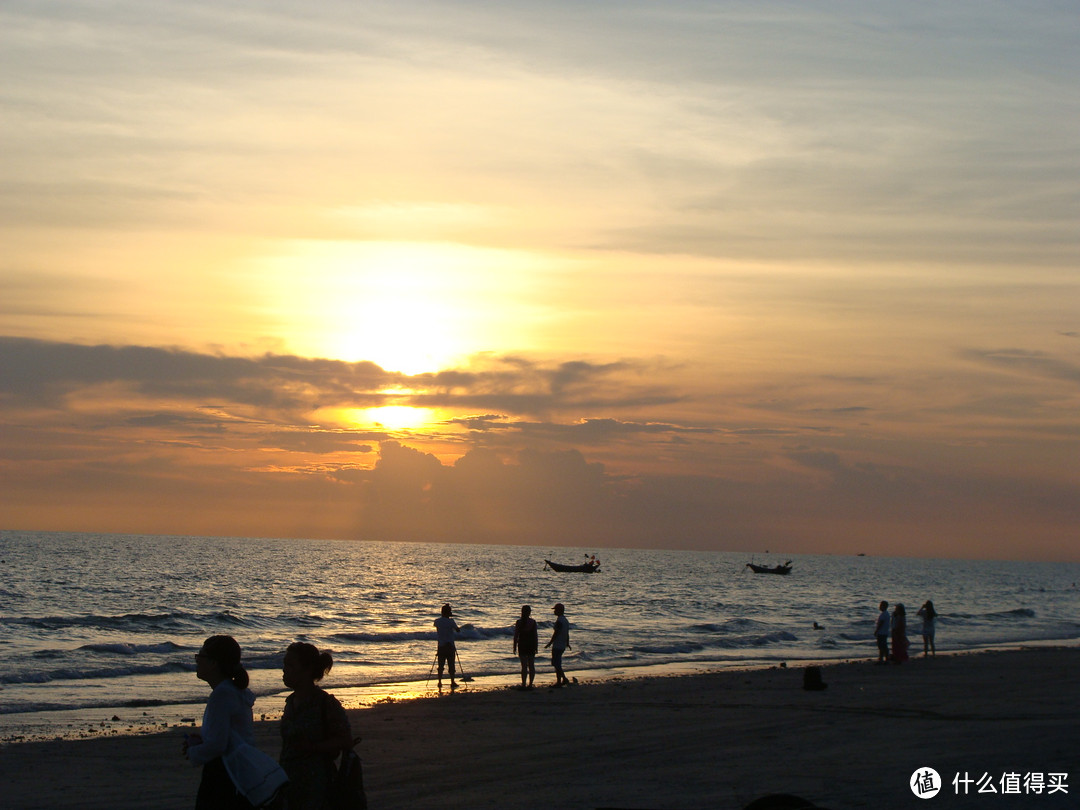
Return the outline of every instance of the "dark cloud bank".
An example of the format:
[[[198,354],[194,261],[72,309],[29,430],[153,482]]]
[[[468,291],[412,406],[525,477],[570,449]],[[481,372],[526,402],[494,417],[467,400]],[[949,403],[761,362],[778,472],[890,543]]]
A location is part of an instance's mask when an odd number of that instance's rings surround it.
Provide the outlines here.
[[[789,427],[771,432],[722,422],[711,425],[634,419],[643,404],[677,413],[680,396],[649,380],[647,364],[541,363],[506,357],[483,369],[404,377],[373,365],[283,356],[241,358],[139,347],[84,346],[3,337],[0,341],[1,503],[11,528],[285,536],[622,547],[658,547],[943,556],[1062,557],[1061,544],[1080,517],[1080,498],[1075,486],[991,473],[967,476],[916,463],[872,464],[812,446],[813,428],[793,447]],[[309,420],[316,408],[378,406],[394,386],[409,390],[412,404],[439,405],[464,414],[416,434],[320,427]],[[117,401],[96,410],[83,402],[104,388]]]

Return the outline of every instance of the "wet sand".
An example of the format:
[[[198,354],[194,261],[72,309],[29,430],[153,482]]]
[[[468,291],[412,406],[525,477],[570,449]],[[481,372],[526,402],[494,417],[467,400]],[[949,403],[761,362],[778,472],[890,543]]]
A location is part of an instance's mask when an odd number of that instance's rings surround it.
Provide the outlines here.
[[[350,712],[355,731],[365,737],[361,746],[371,810],[417,808],[620,808],[670,810],[741,807],[769,793],[789,793],[808,799],[823,808],[988,807],[1080,807],[1080,648],[1035,648],[1021,650],[958,654],[881,667],[867,660],[823,666],[825,691],[804,691],[801,667],[586,682],[563,688],[464,690],[437,698],[382,703]],[[79,740],[14,743],[0,746],[0,780],[5,808],[192,808],[200,773],[179,756],[182,728],[160,733]],[[1002,776],[1064,773],[1068,792],[1002,795]],[[929,766],[944,777],[945,787],[928,805],[908,787],[914,771]],[[999,793],[980,795],[974,781],[966,797],[954,795],[953,776],[966,772],[973,781],[990,775]],[[275,756],[278,749],[277,723],[258,723],[259,746]],[[538,675],[545,685],[552,678],[544,666]]]

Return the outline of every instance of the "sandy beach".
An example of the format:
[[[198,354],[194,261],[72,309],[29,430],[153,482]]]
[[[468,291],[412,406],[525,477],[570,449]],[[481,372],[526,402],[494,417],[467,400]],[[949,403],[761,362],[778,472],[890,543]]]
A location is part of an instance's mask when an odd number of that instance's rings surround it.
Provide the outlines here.
[[[827,690],[805,691],[801,667],[595,682],[579,672],[580,683],[564,688],[464,690],[438,698],[390,702],[350,712],[355,731],[363,734],[362,754],[372,810],[415,808],[621,808],[672,810],[743,807],[766,794],[788,793],[810,800],[825,809],[925,806],[908,785],[917,769],[929,767],[939,772],[945,785],[930,807],[1079,807],[1080,648],[1037,648],[949,655],[894,666],[861,661],[822,667]],[[199,774],[179,756],[182,728],[156,734],[7,744],[0,748],[0,779],[7,808],[192,808]],[[1004,794],[1011,773],[1067,783],[1067,790]],[[261,748],[277,755],[277,724],[265,721],[257,729]],[[957,773],[972,778],[966,797],[951,784]],[[991,778],[997,794],[978,793],[985,774]]]

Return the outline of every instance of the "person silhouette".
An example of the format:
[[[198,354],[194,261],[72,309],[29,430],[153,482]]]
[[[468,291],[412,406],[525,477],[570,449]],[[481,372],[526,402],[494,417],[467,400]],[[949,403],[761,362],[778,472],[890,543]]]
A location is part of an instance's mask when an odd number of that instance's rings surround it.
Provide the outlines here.
[[[928,655],[936,655],[935,633],[937,613],[932,602],[928,599],[916,614],[921,617],[923,621],[921,634],[924,642],[924,657]]]
[[[196,810],[249,810],[252,806],[237,790],[221,758],[228,748],[233,734],[249,744],[254,744],[253,705],[256,697],[248,687],[249,677],[241,662],[241,648],[232,636],[216,635],[206,639],[196,656],[196,675],[213,689],[204,710],[200,732],[186,737],[182,749],[189,761],[203,767],[195,803]]]
[[[878,664],[883,664],[887,662],[889,657],[889,643],[891,627],[891,620],[888,610],[888,601],[881,601],[879,608],[879,614],[876,621],[874,633],[878,648]]]
[[[348,718],[339,701],[318,685],[334,664],[331,654],[305,642],[295,642],[286,649],[281,677],[285,686],[293,690],[286,700],[280,725],[282,744],[279,760],[289,779],[286,795],[288,810],[324,810],[328,807],[330,791],[336,772],[334,761],[341,752],[353,747],[353,739]]]
[[[452,607],[448,604],[444,604],[441,609],[441,616],[433,622],[437,632],[437,649],[438,685],[441,690],[444,669],[448,663],[451,689],[456,689],[455,670],[456,649],[455,638],[460,629],[452,617]]]
[[[521,673],[522,689],[532,688],[535,677],[535,657],[538,651],[538,631],[536,621],[531,618],[531,606],[525,604],[521,609],[521,617],[516,622],[513,643],[513,650],[519,657],[521,665]]]
[[[553,612],[557,617],[554,623],[552,638],[545,644],[545,648],[551,647],[552,651],[552,665],[555,671],[557,679],[554,686],[559,687],[570,683],[562,668],[562,657],[565,650],[571,648],[569,637],[569,623],[565,616],[565,606],[561,603],[557,603],[553,608]]]
[[[892,659],[894,663],[901,664],[908,660],[908,651],[909,643],[906,633],[906,611],[903,603],[898,603],[894,609],[891,626],[892,640]]]

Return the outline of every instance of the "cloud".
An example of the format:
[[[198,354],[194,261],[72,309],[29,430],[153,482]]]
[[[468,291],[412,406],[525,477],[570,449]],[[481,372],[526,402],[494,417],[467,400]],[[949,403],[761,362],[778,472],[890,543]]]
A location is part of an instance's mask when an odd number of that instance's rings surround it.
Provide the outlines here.
[[[271,409],[292,409],[317,406],[400,382],[400,375],[389,374],[371,363],[352,363],[268,355],[257,358],[215,356],[183,350],[132,346],[88,346],[9,337],[0,339],[0,393],[15,399],[56,406],[80,390],[108,384],[119,384],[136,396],[177,398],[189,402],[211,402],[221,398],[231,402]]]
[[[1000,349],[996,350],[970,350],[966,355],[977,361],[1009,372],[1043,379],[1070,382],[1080,382],[1080,363],[1074,362],[1053,356],[1046,352],[1020,349]]]
[[[307,430],[302,432],[276,431],[262,439],[262,444],[266,447],[298,454],[337,454],[344,453],[369,454],[375,452],[375,447],[369,442],[387,439],[389,435],[384,432],[366,431],[362,432],[350,431],[319,431]]]
[[[657,384],[640,385],[634,379],[648,372],[651,364],[633,360],[598,364],[579,360],[548,364],[519,357],[489,358],[477,369],[410,375],[385,371],[375,364],[269,354],[253,357],[214,355],[184,350],[134,346],[91,346],[0,336],[0,393],[12,401],[59,407],[82,391],[118,384],[130,397],[173,399],[201,407],[218,401],[260,409],[268,416],[331,407],[374,407],[392,402],[422,407],[493,409],[512,414],[559,412],[569,409],[626,408],[676,402],[681,398]]]
[[[432,456],[390,441],[382,445],[380,460],[369,473],[359,475],[357,532],[376,539],[392,539],[406,536],[466,542],[492,542],[543,543],[559,537],[558,544],[596,542],[599,533],[612,537],[611,518],[615,516],[611,483],[600,464],[590,463],[576,450],[553,452],[525,450],[508,462],[488,450],[472,450],[448,468]]]
[[[0,204],[9,225],[131,226],[190,229],[193,224],[273,235],[282,224],[305,233],[341,233],[312,210],[507,210],[556,199],[564,214],[537,242],[601,246],[642,252],[771,259],[872,257],[883,260],[1067,262],[1075,253],[1078,203],[1068,179],[1076,169],[1069,84],[1079,60],[1059,9],[1034,15],[1008,5],[900,8],[884,3],[770,7],[747,4],[581,4],[471,3],[370,7],[328,2],[301,15],[284,8],[192,2],[176,8],[145,1],[90,14],[80,6],[5,3],[0,44],[8,72],[21,78],[6,94],[11,124]],[[409,191],[357,201],[339,182],[343,162],[372,177],[394,173]],[[439,238],[499,239],[472,219]],[[451,97],[469,105],[467,116],[436,102]],[[303,169],[265,174],[267,159]]]
[[[1022,531],[1029,555],[1054,558],[1060,537],[1071,536],[1080,499],[1075,482],[1052,473],[1069,465],[1070,445],[1063,428],[1026,425],[1020,405],[988,404],[983,420],[1014,419],[1008,432],[983,431],[967,443],[933,434],[894,435],[886,416],[859,406],[809,407],[797,400],[715,413],[707,420],[641,418],[634,407],[621,416],[587,416],[598,401],[619,412],[618,392],[639,404],[642,375],[649,390],[663,390],[649,375],[650,364],[636,361],[543,363],[519,357],[488,359],[488,367],[404,378],[373,366],[277,355],[243,358],[143,347],[83,346],[0,338],[0,502],[13,525],[41,527],[42,514],[51,516],[48,528],[173,533],[316,536],[562,545],[711,548],[938,554],[942,535],[972,557],[1018,554],[1015,538]],[[384,430],[320,426],[311,420],[316,409],[353,402],[379,403],[385,385],[400,386],[415,403],[438,396],[451,413],[444,422],[407,435]],[[1024,446],[1044,459],[1039,467],[1001,471],[982,460],[1012,446],[1025,430]],[[1037,353],[987,351],[986,355],[1026,374],[1069,375]],[[675,415],[687,407],[709,410],[683,396],[658,396]],[[864,391],[879,379],[832,379]],[[472,410],[478,400],[501,402],[512,410]],[[853,415],[878,424],[845,427]]]
[[[981,532],[986,543],[1002,543],[1002,532],[991,529],[994,522],[1020,508],[1040,525],[1080,517],[1073,487],[1058,484],[1032,502],[1024,484],[992,476],[966,480],[895,466],[845,463],[836,453],[792,453],[792,459],[816,474],[808,478],[799,474],[771,481],[745,482],[719,476],[656,475],[627,477],[614,474],[575,451],[524,451],[506,458],[490,450],[474,449],[449,467],[410,447],[384,443],[381,460],[370,472],[356,474],[357,535],[393,540],[403,535],[459,542],[512,542],[534,544],[649,546],[694,546],[709,536],[728,548],[782,547],[794,551],[811,549],[829,530],[845,534],[844,547],[851,552],[869,547],[883,553],[936,555],[942,553],[940,534],[957,533],[970,539]],[[920,534],[919,526],[937,528]],[[984,498],[992,492],[994,506]]]
[[[721,432],[715,428],[654,422],[641,422],[627,421],[610,418],[588,418],[568,423],[511,420],[501,416],[484,415],[452,421],[478,433],[493,434],[508,434],[514,437],[523,437],[533,440],[542,439],[579,445],[597,445],[624,439],[632,440],[650,436],[660,436],[673,439],[682,434],[708,436]]]

